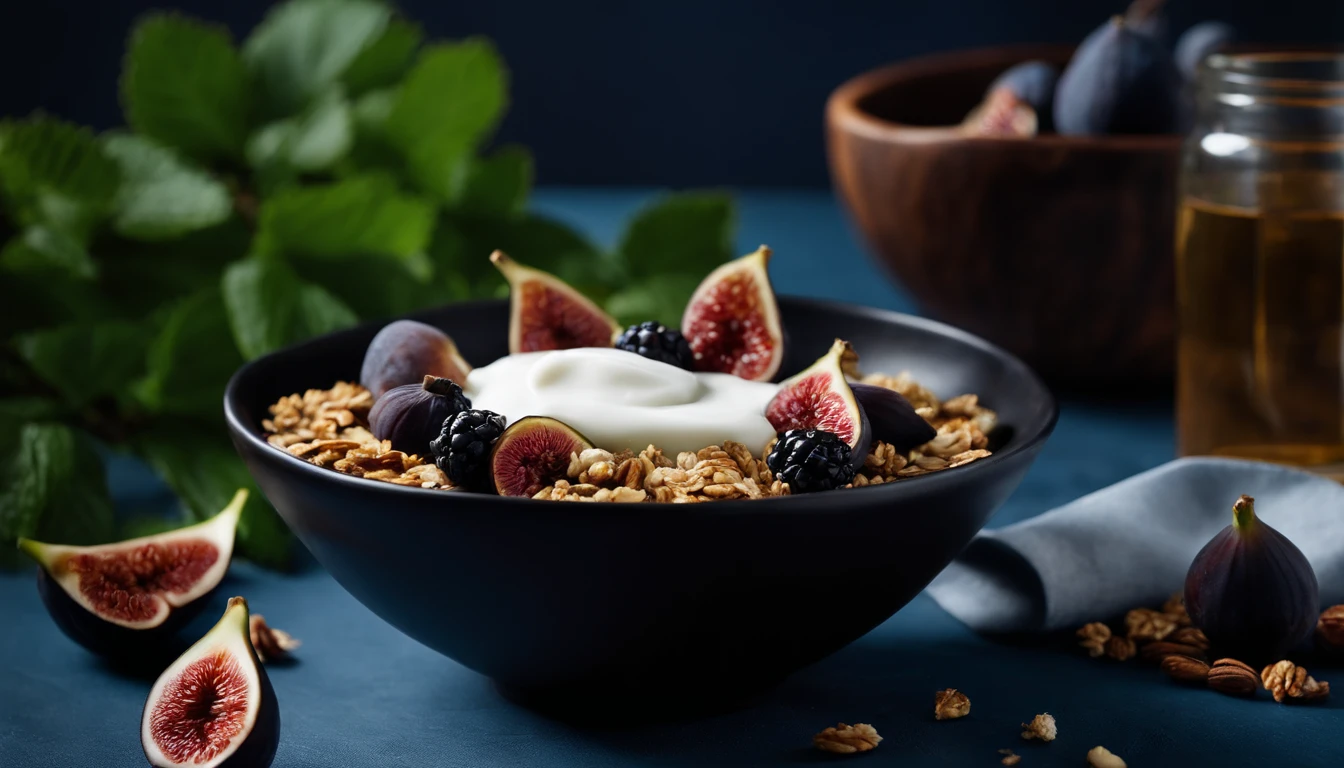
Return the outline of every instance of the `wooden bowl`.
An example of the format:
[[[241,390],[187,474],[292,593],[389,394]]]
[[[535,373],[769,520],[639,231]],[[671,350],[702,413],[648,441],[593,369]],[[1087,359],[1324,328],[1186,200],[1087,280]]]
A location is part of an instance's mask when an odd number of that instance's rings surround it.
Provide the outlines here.
[[[872,71],[847,82],[830,95],[826,115],[829,161],[833,179],[872,251],[927,312],[1006,347],[1056,383],[1092,387],[1168,380],[1173,368],[1175,190],[1181,139],[1177,136],[1038,137],[1023,139],[965,137],[953,128],[981,99],[989,83],[1008,66],[1034,58],[1065,65],[1073,50],[1066,46],[1013,46],[927,56]]]

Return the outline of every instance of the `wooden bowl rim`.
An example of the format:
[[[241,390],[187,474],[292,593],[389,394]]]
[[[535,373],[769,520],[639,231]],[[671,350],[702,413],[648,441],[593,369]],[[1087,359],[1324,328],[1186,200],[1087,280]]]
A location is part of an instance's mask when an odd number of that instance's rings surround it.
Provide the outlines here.
[[[935,53],[915,57],[867,71],[848,80],[833,91],[828,100],[826,109],[827,121],[834,128],[882,142],[908,144],[945,143],[987,143],[1106,152],[1155,152],[1168,153],[1177,151],[1184,137],[1177,134],[1097,136],[1068,136],[1051,133],[1028,138],[967,136],[955,130],[955,126],[914,126],[877,117],[858,106],[861,100],[897,84],[967,68],[1039,58],[1064,58],[1075,46],[1060,44],[1019,44]]]

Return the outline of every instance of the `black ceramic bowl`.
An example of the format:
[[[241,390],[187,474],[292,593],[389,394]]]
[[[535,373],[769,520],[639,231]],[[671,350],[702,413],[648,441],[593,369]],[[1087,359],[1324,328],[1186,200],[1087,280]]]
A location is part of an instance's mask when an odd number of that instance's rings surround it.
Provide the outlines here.
[[[867,371],[910,372],[941,396],[975,392],[1002,417],[1001,443],[993,456],[956,469],[875,487],[769,499],[692,505],[566,504],[409,488],[347,476],[306,463],[268,445],[260,434],[267,406],[285,394],[357,378],[364,349],[381,322],[312,340],[246,364],[229,383],[224,406],[233,440],[269,500],[312,553],[349,592],[381,617],[422,643],[499,682],[508,691],[560,701],[597,697],[612,701],[701,699],[759,690],[856,640],[905,605],[961,550],[1017,485],[1054,427],[1058,410],[1048,389],[1023,363],[984,341],[936,322],[883,311],[783,297],[780,308],[791,342],[784,374],[799,370],[824,352],[837,335],[853,342]],[[453,305],[414,316],[452,334],[465,358],[482,365],[506,353],[507,304],[493,301]]]

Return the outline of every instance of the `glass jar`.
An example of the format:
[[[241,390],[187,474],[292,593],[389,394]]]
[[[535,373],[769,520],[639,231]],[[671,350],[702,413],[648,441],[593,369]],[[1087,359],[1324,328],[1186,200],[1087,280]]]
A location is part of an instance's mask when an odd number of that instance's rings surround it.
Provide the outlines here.
[[[1213,55],[1200,71],[1196,100],[1196,125],[1183,150],[1177,234],[1178,346],[1177,418],[1179,453],[1229,456],[1291,464],[1344,480],[1344,121],[1344,58],[1333,53]]]

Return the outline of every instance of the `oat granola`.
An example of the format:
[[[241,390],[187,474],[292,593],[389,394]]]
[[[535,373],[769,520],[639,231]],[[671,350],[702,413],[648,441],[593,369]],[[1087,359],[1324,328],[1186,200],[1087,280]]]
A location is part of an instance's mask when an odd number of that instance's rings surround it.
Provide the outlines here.
[[[788,485],[776,479],[764,460],[773,446],[773,440],[758,449],[730,441],[669,457],[653,444],[639,452],[612,453],[597,447],[572,456],[566,473],[534,495],[534,499],[555,501],[696,503],[717,500],[766,498],[790,494]],[[429,457],[394,450],[389,440],[378,440],[370,430],[368,418],[374,397],[360,384],[340,381],[328,390],[314,389],[281,398],[269,408],[270,416],[261,423],[269,444],[315,465],[358,477],[425,489],[454,490],[454,485]],[[943,402],[905,373],[895,377],[870,373],[861,381],[892,389],[904,395],[937,431],[933,440],[906,452],[876,440],[848,488],[877,485],[962,466],[990,455],[988,435],[997,424],[997,413],[981,406],[977,396],[969,393]]]

